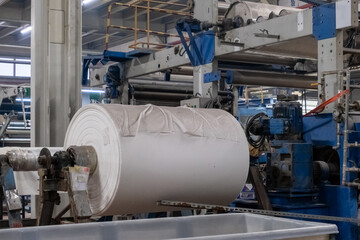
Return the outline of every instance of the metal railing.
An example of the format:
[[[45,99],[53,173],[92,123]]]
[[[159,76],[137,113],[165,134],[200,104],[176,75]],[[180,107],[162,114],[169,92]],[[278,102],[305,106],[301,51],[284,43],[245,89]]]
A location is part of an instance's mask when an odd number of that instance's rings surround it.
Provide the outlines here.
[[[171,44],[154,43],[150,42],[150,35],[156,35],[164,37],[180,37],[176,34],[168,33],[159,31],[151,30],[150,27],[150,20],[151,22],[150,13],[152,11],[166,14],[182,16],[191,16],[191,14],[186,12],[174,10],[167,9],[151,6],[153,3],[161,5],[165,5],[182,7],[187,8],[186,4],[167,2],[160,1],[154,0],[138,0],[131,3],[125,3],[117,2],[113,3],[108,6],[107,20],[106,35],[106,44],[105,48],[109,49],[110,29],[115,28],[117,29],[134,31],[134,43],[127,47],[135,49],[143,48],[150,49],[151,46],[155,46],[152,50],[158,50],[165,47],[172,46]],[[134,17],[134,27],[115,25],[111,24],[111,12],[114,6],[133,8],[135,12]],[[139,9],[146,11],[146,29],[140,29],[138,25],[138,15]],[[138,36],[139,33],[146,33],[146,42],[142,41],[139,41]],[[142,4],[145,3],[145,5]]]

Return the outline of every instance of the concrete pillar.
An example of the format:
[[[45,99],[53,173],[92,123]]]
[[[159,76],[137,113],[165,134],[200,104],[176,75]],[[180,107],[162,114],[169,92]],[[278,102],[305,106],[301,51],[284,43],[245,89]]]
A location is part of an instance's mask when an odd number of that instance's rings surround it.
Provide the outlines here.
[[[82,17],[81,0],[32,0],[31,5],[31,23],[32,27],[31,40],[31,58],[32,62],[31,89],[31,96],[32,100],[31,107],[31,146],[53,146],[62,147],[67,127],[72,117],[81,106],[81,54],[82,42],[81,38],[82,22]]]

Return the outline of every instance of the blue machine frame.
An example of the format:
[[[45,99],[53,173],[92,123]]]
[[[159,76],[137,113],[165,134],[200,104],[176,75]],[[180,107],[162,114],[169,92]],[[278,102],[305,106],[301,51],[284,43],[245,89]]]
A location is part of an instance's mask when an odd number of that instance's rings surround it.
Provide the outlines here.
[[[269,192],[270,201],[276,210],[288,212],[323,215],[357,219],[358,215],[357,204],[358,194],[356,188],[341,185],[341,181],[336,185],[326,181],[314,186],[308,180],[313,178],[312,163],[317,159],[313,159],[312,155],[316,148],[325,147],[336,150],[338,154],[340,168],[338,171],[341,179],[343,156],[342,144],[343,136],[338,139],[337,132],[337,124],[333,119],[332,114],[321,114],[308,117],[303,117],[303,130],[302,128],[303,139],[302,143],[285,140],[278,141],[278,147],[272,152],[274,160],[281,153],[287,153],[291,159],[292,169],[293,186],[288,189],[284,188],[276,189]],[[358,227],[355,223],[341,222],[329,222],[338,225],[339,233],[335,239],[358,239]],[[360,167],[360,156],[358,148],[352,148],[348,152],[351,160],[348,167]],[[349,136],[349,142],[359,141],[360,135],[360,122],[354,122],[350,128],[353,132]],[[350,182],[357,178],[357,173],[352,173],[347,175],[347,180]],[[281,160],[277,163],[288,163]],[[341,124],[340,131],[343,127]]]
[[[357,219],[358,216],[357,203],[358,194],[356,189],[352,187],[347,187],[339,185],[330,185],[324,184],[320,190],[320,200],[327,205],[327,215],[352,218]],[[337,125],[333,118],[332,114],[322,114],[320,115],[312,116],[303,118],[303,132],[305,141],[317,147],[326,146],[337,147]],[[358,239],[358,228],[355,224],[345,223],[335,223],[338,225],[339,231],[338,239]],[[360,161],[359,149],[349,149],[349,153],[353,160],[353,164],[359,167]],[[340,136],[340,145],[337,149],[340,160],[340,180],[342,177],[342,167],[343,159],[342,144],[343,136]],[[348,137],[352,142],[359,139],[359,133],[355,132]],[[354,124],[351,130],[359,131],[358,124]],[[349,181],[353,180],[355,176],[348,175]]]

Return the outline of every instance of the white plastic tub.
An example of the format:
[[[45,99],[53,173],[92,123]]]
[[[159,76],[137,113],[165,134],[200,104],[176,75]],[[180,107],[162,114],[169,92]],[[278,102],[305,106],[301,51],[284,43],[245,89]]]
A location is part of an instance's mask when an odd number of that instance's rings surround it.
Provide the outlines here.
[[[154,219],[133,220],[110,222],[62,225],[0,230],[0,239],[22,240],[23,239],[31,240],[66,239],[78,240],[82,239],[91,240],[109,239],[134,240],[183,239],[191,240],[198,239],[244,239],[248,240],[269,239],[328,239],[333,234],[337,234],[338,232],[336,225],[294,220],[282,218],[242,213],[226,214],[182,217]]]

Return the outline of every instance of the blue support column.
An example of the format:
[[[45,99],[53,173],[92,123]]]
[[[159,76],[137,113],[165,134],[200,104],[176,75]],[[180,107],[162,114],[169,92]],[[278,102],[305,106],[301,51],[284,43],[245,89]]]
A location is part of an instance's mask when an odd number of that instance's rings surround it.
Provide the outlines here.
[[[358,212],[357,205],[357,192],[355,188],[351,188],[342,186],[328,185],[324,185],[321,189],[320,193],[321,201],[326,203],[328,206],[329,216],[333,216],[351,218],[357,219]],[[356,224],[344,222],[334,222],[338,227],[339,233],[335,238],[341,240],[354,239],[358,239],[358,228]]]
[[[8,165],[6,156],[2,155],[0,160],[1,162],[1,180],[3,193],[5,197],[6,204],[8,212],[8,219],[10,228],[19,228],[23,227],[21,219],[21,215],[22,205],[21,199],[17,192],[16,187],[13,169]]]

